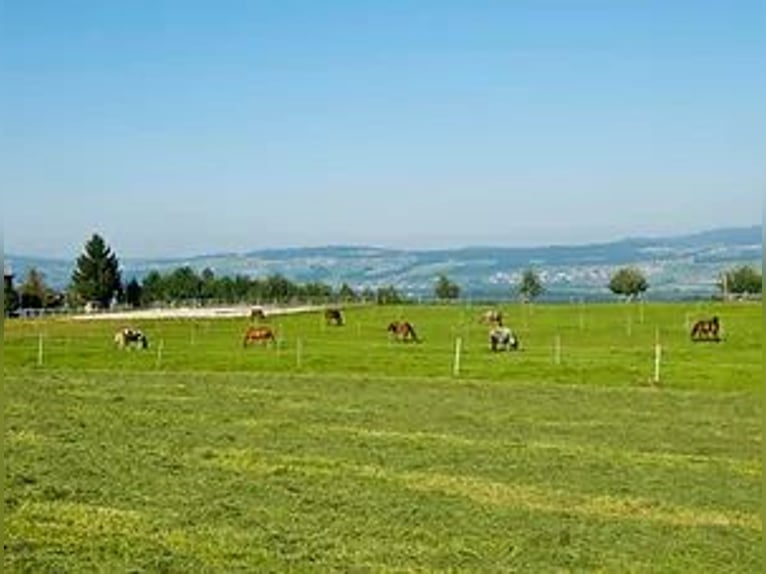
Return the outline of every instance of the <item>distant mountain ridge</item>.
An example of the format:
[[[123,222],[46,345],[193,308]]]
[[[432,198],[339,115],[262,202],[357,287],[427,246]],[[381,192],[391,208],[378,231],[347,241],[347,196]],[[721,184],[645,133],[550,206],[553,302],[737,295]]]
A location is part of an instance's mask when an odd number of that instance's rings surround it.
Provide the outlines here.
[[[278,273],[296,282],[319,281],[337,286],[344,281],[356,289],[392,284],[413,297],[431,296],[436,275],[443,273],[460,285],[464,295],[474,297],[509,297],[522,272],[531,266],[541,275],[548,299],[609,297],[607,282],[617,267],[634,265],[642,269],[649,279],[651,297],[671,298],[713,295],[717,277],[721,271],[735,265],[746,264],[761,267],[763,238],[761,226],[723,228],[676,236],[652,238],[626,238],[611,242],[582,245],[554,245],[534,247],[506,247],[478,246],[448,249],[394,249],[366,246],[343,246],[279,248],[178,258],[148,259],[121,259],[124,277],[142,277],[152,270],[166,272],[187,265],[199,272],[210,267],[218,276],[229,275],[265,276]],[[50,284],[60,289],[68,284],[75,261],[9,255],[4,258],[21,282],[30,266],[41,270]]]

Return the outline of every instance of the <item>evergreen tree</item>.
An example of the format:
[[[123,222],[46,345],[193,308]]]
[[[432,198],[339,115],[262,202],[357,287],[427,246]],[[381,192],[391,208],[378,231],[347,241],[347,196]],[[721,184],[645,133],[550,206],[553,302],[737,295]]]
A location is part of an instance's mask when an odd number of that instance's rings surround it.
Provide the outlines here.
[[[28,309],[39,309],[45,307],[48,296],[48,289],[45,284],[43,274],[33,266],[28,271],[26,279],[19,289],[21,307]]]
[[[14,314],[19,306],[19,296],[13,285],[13,275],[9,272],[4,274],[4,315],[7,316]]]
[[[125,291],[125,299],[127,304],[132,307],[140,307],[142,300],[142,288],[138,281],[133,277],[126,286]]]
[[[122,289],[121,278],[118,259],[100,235],[94,234],[86,243],[82,254],[78,257],[72,277],[72,287],[81,302],[97,301],[102,307],[108,307],[113,298],[121,293]]]
[[[356,300],[357,296],[354,290],[348,284],[344,282],[340,287],[338,293],[338,295],[342,301],[351,301]]]

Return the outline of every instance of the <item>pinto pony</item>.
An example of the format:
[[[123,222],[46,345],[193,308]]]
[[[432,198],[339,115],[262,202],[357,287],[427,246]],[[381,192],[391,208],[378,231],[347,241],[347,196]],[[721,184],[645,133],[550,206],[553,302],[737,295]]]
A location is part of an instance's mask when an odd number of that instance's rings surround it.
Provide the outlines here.
[[[328,325],[342,326],[344,323],[344,319],[342,311],[338,309],[325,309],[324,316],[325,320]]]
[[[264,326],[257,326],[259,327],[250,326],[245,333],[243,341],[243,347],[247,347],[251,343],[262,343],[276,340],[275,333],[270,327]]]
[[[482,315],[481,320],[486,323],[490,324],[494,324],[498,326],[502,326],[503,320],[503,316],[501,311],[497,310],[488,310]]]
[[[130,347],[145,349],[148,347],[148,338],[140,330],[129,328],[124,328],[116,333],[114,337],[114,342],[118,347],[122,349]]]
[[[411,323],[404,321],[394,321],[389,324],[387,328],[388,332],[396,338],[394,339],[404,342],[408,341],[419,342],[420,340],[416,334],[413,326]]]
[[[719,334],[720,326],[719,320],[717,316],[713,316],[710,320],[698,320],[693,326],[690,334],[692,341],[698,342],[701,341],[708,341],[719,342],[720,338]]]
[[[500,351],[504,351],[517,350],[519,346],[519,341],[517,336],[508,327],[498,326],[490,330],[489,337],[490,348],[493,352]]]

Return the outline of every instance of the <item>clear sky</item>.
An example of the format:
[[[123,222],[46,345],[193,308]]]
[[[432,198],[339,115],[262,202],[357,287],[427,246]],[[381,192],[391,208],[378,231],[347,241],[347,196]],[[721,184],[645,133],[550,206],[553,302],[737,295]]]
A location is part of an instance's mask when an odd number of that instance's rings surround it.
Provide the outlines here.
[[[766,2],[756,1],[394,0],[159,1],[0,0],[0,156],[3,232],[7,253],[72,257],[92,232],[101,232],[120,256],[165,256],[252,250],[265,247],[352,244],[404,247],[578,243],[760,223],[766,173]]]

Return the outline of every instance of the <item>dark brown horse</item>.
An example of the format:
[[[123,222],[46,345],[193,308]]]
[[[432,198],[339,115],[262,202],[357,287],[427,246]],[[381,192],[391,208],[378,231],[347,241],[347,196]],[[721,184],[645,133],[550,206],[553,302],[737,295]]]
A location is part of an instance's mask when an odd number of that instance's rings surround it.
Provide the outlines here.
[[[245,333],[243,341],[243,346],[246,347],[251,343],[262,343],[276,340],[274,331],[269,326],[260,326],[256,327],[250,326]]]
[[[326,309],[324,313],[325,320],[328,325],[342,326],[344,323],[344,319],[342,311],[338,309]]]
[[[405,321],[395,321],[388,324],[387,331],[390,333],[398,340],[404,342],[408,341],[419,342],[419,340],[412,324]]]
[[[693,326],[691,332],[691,337],[692,341],[707,341],[720,342],[720,335],[719,337],[720,324],[717,315],[708,320],[698,320]]]
[[[251,311],[250,316],[251,321],[254,320],[258,320],[258,321],[266,319],[266,315],[262,308],[260,307],[253,307]]]

